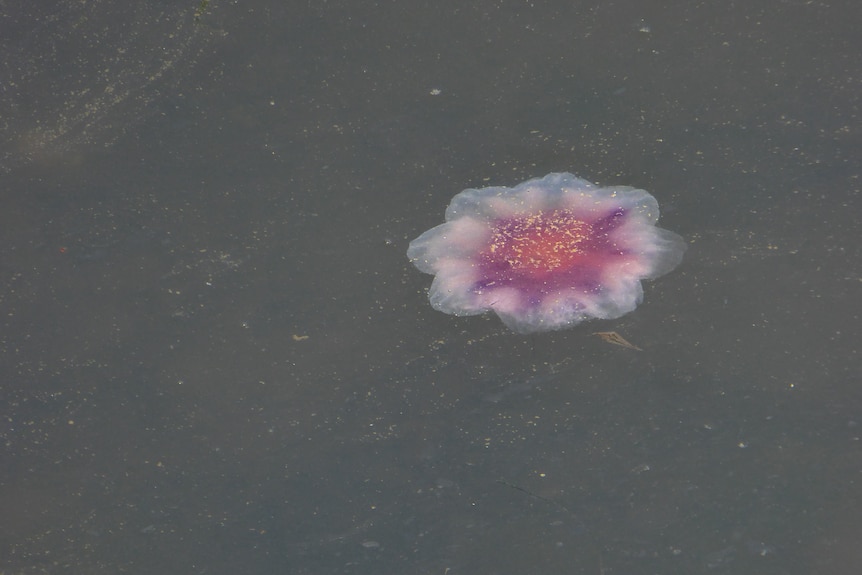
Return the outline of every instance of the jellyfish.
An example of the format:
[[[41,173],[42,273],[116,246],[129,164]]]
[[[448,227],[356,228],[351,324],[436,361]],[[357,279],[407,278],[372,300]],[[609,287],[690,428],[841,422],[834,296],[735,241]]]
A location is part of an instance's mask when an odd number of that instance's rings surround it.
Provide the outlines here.
[[[566,329],[589,319],[615,319],[634,310],[643,300],[642,280],[662,276],[678,266],[687,245],[679,235],[655,225],[659,217],[658,202],[645,190],[622,186],[602,188],[568,173],[553,173],[511,187],[491,187],[464,190],[455,196],[446,210],[444,223],[425,232],[410,243],[406,256],[422,272],[435,275],[428,294],[433,309],[461,317],[493,312],[514,332],[526,333]]]

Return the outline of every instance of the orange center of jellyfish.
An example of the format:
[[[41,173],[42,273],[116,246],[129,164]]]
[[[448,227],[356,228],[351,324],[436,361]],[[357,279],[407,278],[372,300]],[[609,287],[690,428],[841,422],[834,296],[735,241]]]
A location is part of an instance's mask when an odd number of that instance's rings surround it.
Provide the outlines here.
[[[568,210],[554,210],[507,220],[495,227],[492,233],[488,250],[488,254],[492,260],[506,263],[511,270],[539,277],[572,267],[585,255],[585,242],[590,239],[592,230],[590,224],[578,219]]]

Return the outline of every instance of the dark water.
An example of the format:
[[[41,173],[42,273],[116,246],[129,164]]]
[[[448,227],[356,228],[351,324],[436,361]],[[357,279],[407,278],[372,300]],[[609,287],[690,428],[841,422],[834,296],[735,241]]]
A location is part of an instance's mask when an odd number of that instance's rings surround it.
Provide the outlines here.
[[[2,169],[0,328],[0,571],[7,573],[409,573],[424,574],[673,573],[858,574],[862,401],[859,353],[860,47],[852,2],[640,3],[407,2],[190,2],[183,6],[152,0],[123,10],[104,2],[3,3]],[[412,269],[404,254],[408,241],[440,221],[450,197],[465,187],[512,184],[553,171],[570,171],[602,185],[630,185],[650,190],[663,208],[661,226],[684,235],[690,245],[680,269],[645,286],[645,303],[622,319],[529,338],[508,333],[495,318],[455,318],[431,311],[424,293],[430,279]],[[617,331],[644,352],[610,346],[591,333]]]

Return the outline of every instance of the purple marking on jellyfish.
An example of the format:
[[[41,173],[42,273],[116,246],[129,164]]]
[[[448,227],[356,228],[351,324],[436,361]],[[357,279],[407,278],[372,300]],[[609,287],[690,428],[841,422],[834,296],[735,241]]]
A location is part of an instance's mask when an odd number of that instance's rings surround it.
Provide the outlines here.
[[[596,235],[612,233],[610,232],[619,227],[626,215],[626,211],[623,207],[618,207],[603,217],[598,219],[592,223],[593,230]]]

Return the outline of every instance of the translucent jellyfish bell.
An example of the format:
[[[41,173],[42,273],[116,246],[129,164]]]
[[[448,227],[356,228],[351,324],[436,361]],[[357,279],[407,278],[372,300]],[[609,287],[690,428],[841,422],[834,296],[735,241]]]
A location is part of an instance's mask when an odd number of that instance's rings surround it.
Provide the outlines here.
[[[644,297],[640,280],[656,278],[677,267],[687,246],[679,235],[655,226],[659,216],[658,202],[646,191],[628,187],[600,188],[569,173],[553,173],[515,186],[466,189],[454,197],[446,211],[446,222],[424,233],[411,242],[406,254],[418,269],[435,276],[428,295],[434,309],[461,317],[494,311],[510,329],[522,333],[563,329],[592,318],[614,319],[634,310]]]

